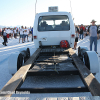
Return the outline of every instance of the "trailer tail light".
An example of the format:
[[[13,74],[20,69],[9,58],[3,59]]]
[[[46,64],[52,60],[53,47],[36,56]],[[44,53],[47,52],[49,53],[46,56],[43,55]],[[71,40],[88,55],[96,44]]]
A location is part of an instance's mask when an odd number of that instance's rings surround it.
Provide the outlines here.
[[[34,39],[37,39],[37,36],[34,36]]]
[[[73,34],[70,36],[73,38],[76,36]]]

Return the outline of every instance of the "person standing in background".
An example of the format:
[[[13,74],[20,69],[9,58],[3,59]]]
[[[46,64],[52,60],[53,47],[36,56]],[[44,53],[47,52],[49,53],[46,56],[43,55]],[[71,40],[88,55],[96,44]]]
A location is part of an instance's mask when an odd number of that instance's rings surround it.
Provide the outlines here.
[[[6,34],[7,34],[6,37],[10,36],[8,34],[8,28],[5,28]],[[7,39],[7,44],[8,42],[8,37]]]
[[[28,38],[30,35],[30,28],[28,26],[27,30],[28,28]]]
[[[17,39],[17,32],[15,27],[14,30],[14,38]]]
[[[95,26],[95,22],[97,21],[93,20],[90,22],[93,24],[89,26],[88,30],[88,34],[90,34],[90,51],[92,51],[92,45],[94,41],[94,50],[98,55],[97,50],[97,31],[98,29],[96,25]]]
[[[80,32],[80,40],[82,36],[82,41],[83,39],[83,34],[85,29],[82,23],[80,29],[80,30],[79,34]]]
[[[99,40],[100,29],[100,26],[99,24],[98,29],[97,36]]]
[[[9,39],[11,39],[11,28],[9,28]]]
[[[6,29],[7,37],[7,41],[9,38],[9,28]]]
[[[22,25],[20,31],[19,29],[20,33],[19,42],[20,44],[20,40],[22,37],[22,43],[25,43],[23,42],[24,36],[24,30]]]
[[[30,28],[30,34],[32,34],[31,31],[31,25]]]
[[[32,42],[33,40],[33,26],[31,30],[32,36]]]
[[[20,26],[18,29],[19,39],[20,37]]]
[[[86,26],[84,26],[84,30],[83,33],[85,39],[86,36]]]
[[[13,29],[11,27],[11,38],[13,38]]]
[[[2,44],[6,46],[7,46],[6,41],[7,43],[7,35],[5,27],[2,31],[4,42]]]
[[[18,28],[16,28],[16,37],[19,35],[18,30]]]
[[[27,36],[27,42],[29,42],[28,37],[28,30],[25,25],[24,34],[25,35],[24,39],[25,37],[24,42],[26,38]]]
[[[87,35],[88,30],[88,26],[86,26],[86,37],[88,34]]]
[[[79,30],[77,26],[75,26],[75,37],[74,48],[76,51],[76,48],[78,40]],[[75,25],[75,24],[74,23],[74,25]]]

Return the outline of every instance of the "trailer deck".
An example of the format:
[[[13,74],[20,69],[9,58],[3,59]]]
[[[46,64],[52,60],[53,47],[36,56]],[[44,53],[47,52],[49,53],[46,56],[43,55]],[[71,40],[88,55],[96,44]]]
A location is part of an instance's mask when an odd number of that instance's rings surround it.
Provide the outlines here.
[[[28,75],[53,75],[51,74],[55,75],[53,74],[59,75],[63,75],[74,74],[78,74],[78,70],[77,69],[73,64],[72,58],[69,57],[69,53],[68,51],[64,52],[62,52],[66,49],[62,49],[56,48],[58,49],[53,49],[47,48],[49,49],[45,48],[47,49],[42,49],[40,53],[38,58],[36,59],[32,68],[28,71]]]
[[[31,93],[60,93],[77,92],[92,92],[90,93],[94,96],[100,96],[100,85],[99,83],[94,76],[89,70],[75,53],[72,49],[72,48],[67,49],[55,48],[39,48],[26,62],[14,75],[7,83],[2,89],[0,92],[1,92],[0,96],[10,97],[13,94],[2,94],[3,91],[29,91]],[[85,85],[85,87],[79,87],[81,88],[76,87],[72,88],[73,87],[66,88],[62,87],[56,88],[57,87],[53,88],[20,88],[20,87],[24,81],[27,76],[32,76],[51,75],[71,75],[69,74],[74,75],[80,75],[81,78]]]

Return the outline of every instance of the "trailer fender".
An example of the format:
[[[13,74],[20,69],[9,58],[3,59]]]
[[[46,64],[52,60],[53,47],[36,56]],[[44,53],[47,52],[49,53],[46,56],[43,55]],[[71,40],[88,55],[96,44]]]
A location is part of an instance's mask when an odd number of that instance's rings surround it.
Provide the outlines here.
[[[84,61],[83,61],[85,65],[86,65],[89,70],[90,68],[90,72],[92,72],[94,74],[99,72],[99,63],[97,55],[95,51],[86,51],[84,54]]]
[[[17,72],[17,61],[19,54],[19,52],[14,52],[16,53],[12,53],[9,58],[8,63],[8,67],[10,75],[11,74],[13,74]]]
[[[27,50],[27,47],[22,47],[24,48],[20,48],[19,52],[20,50],[20,52],[24,50]]]
[[[15,74],[24,63],[24,58],[23,55],[21,54],[22,53],[21,50],[25,50],[25,53],[27,53],[27,58],[29,58],[30,57],[30,49],[29,48],[26,49],[26,48],[21,48],[19,52],[13,53],[10,56],[8,61],[9,71],[10,74]],[[26,54],[25,55],[26,55]]]
[[[30,56],[34,55],[33,54],[37,49],[33,47],[31,48],[30,49]]]

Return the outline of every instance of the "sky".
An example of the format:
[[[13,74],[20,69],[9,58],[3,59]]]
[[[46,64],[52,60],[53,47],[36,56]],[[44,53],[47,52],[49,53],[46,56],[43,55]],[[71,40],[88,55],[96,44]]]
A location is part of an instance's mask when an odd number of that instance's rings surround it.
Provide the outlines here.
[[[79,24],[90,25],[91,20],[94,19],[97,21],[96,24],[100,24],[100,14],[97,12],[99,12],[100,0],[37,0],[37,1],[37,4],[36,2],[36,1],[36,0],[0,0],[0,25],[7,26],[14,26],[21,25],[29,27],[29,26],[33,26],[35,17],[35,3],[36,3],[36,9],[36,13],[44,12],[48,12],[48,7],[53,6],[58,6],[58,11],[64,11],[71,12],[73,19],[74,17],[74,22],[77,26]]]

